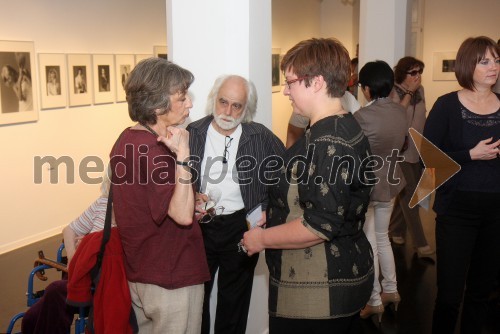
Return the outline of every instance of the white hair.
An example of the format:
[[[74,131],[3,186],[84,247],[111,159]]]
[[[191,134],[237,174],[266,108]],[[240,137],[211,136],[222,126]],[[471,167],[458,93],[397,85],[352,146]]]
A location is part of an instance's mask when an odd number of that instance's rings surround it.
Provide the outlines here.
[[[242,122],[247,123],[252,121],[256,113],[257,107],[258,98],[256,89],[254,84],[250,81],[238,75],[223,75],[216,79],[207,99],[206,110],[206,115],[213,115],[215,111],[216,98],[221,87],[228,79],[234,78],[238,78],[244,81],[247,89],[247,100],[245,104],[244,117]]]

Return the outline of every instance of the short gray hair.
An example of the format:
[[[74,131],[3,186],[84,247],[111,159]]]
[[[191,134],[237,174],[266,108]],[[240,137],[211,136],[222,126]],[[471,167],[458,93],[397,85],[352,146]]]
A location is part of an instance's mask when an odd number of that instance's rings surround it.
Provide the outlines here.
[[[257,110],[257,106],[258,98],[256,88],[254,84],[250,81],[238,75],[223,75],[216,79],[207,99],[206,110],[206,115],[213,115],[215,111],[216,99],[219,91],[221,87],[228,79],[235,78],[239,78],[243,80],[245,84],[247,91],[247,100],[245,104],[244,118],[241,122],[247,123],[252,121],[255,115]]]
[[[162,58],[148,58],[138,63],[136,67],[132,70],[128,79],[125,84],[126,98],[128,103],[129,115],[132,120],[144,124],[156,124],[157,118],[156,110],[161,110],[157,115],[167,114],[170,110],[170,97],[178,92],[185,94],[194,80],[193,73],[173,63]]]

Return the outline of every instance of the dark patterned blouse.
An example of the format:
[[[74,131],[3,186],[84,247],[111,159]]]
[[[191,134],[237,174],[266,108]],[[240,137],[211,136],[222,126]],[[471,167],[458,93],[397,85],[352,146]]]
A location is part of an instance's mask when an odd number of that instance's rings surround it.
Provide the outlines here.
[[[305,227],[325,241],[320,244],[303,249],[289,250],[266,250],[266,260],[270,273],[269,310],[270,316],[287,318],[310,319],[330,319],[354,315],[365,305],[369,298],[373,287],[373,256],[371,248],[362,229],[372,187],[368,182],[374,176],[367,163],[371,154],[368,141],[360,127],[351,114],[346,114],[324,118],[313,125],[300,140],[284,154],[285,165],[279,173],[279,181],[270,191],[267,223],[268,227],[280,225],[301,216]]]

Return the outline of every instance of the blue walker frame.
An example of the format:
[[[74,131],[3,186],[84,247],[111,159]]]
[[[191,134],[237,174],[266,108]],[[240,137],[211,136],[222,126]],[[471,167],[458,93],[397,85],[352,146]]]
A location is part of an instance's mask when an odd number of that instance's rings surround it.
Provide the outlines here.
[[[38,301],[42,297],[34,292],[34,278],[36,274],[42,272],[47,269],[53,269],[55,268],[47,264],[42,264],[33,268],[30,273],[28,280],[28,291],[26,292],[27,298],[27,306],[30,307]],[[85,308],[81,307],[80,306],[78,315],[75,321],[75,334],[83,334],[85,331],[86,318],[85,313]],[[12,332],[17,321],[24,316],[25,312],[21,312],[12,317],[6,332],[6,334],[23,334],[20,332],[13,333]],[[62,253],[64,249],[64,244],[61,244],[57,252],[57,258],[56,262],[61,263],[63,258]]]

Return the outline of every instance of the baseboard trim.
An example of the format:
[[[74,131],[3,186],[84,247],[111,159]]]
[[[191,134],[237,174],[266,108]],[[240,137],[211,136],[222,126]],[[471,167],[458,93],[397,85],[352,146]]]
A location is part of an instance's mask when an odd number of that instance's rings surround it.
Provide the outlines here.
[[[38,242],[44,239],[52,237],[58,234],[62,233],[63,228],[68,225],[61,225],[63,226],[53,228],[49,230],[18,240],[5,244],[0,246],[0,255],[10,252],[22,247],[29,245],[33,243]]]

